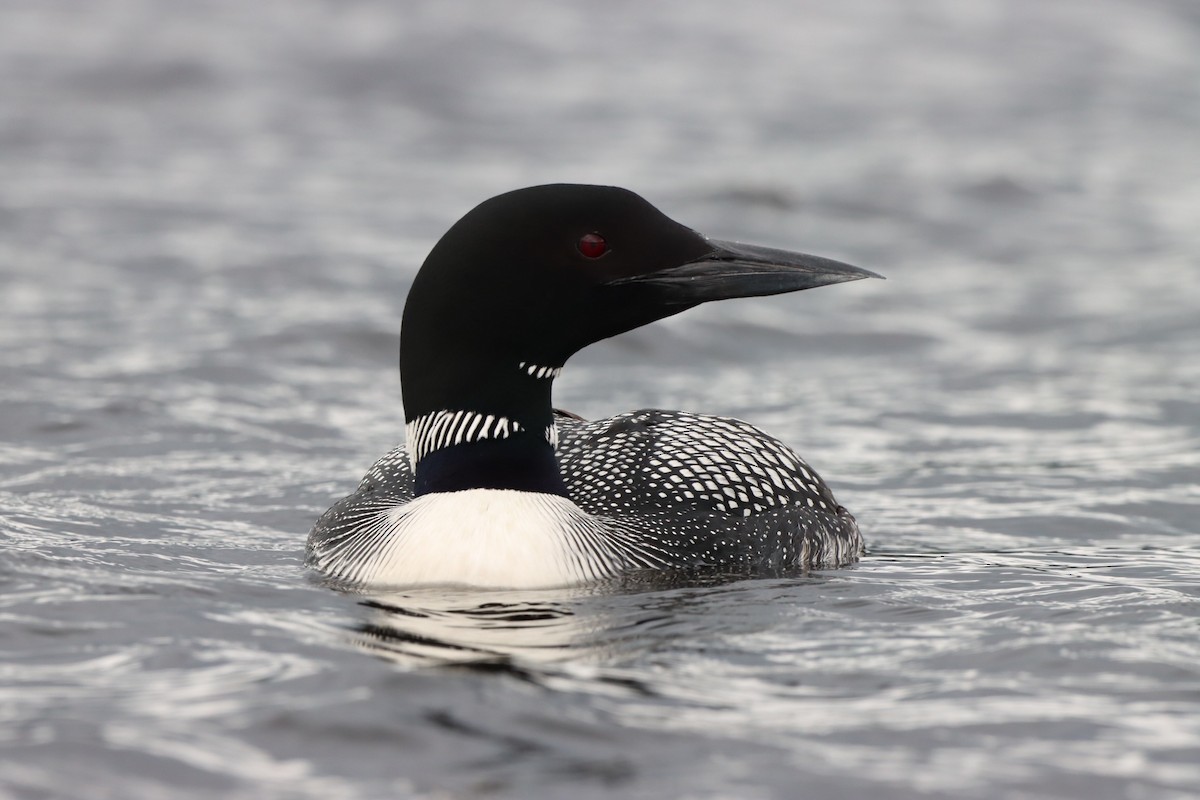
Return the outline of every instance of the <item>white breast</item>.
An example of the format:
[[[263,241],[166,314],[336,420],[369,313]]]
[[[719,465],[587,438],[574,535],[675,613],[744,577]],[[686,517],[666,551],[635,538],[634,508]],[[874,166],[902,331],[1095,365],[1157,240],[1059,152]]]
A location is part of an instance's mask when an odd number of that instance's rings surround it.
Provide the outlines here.
[[[485,587],[540,588],[574,585],[616,574],[621,566],[621,558],[607,542],[601,524],[565,497],[509,490],[475,489],[459,492],[424,495],[402,505],[380,507],[346,534],[328,542],[316,556],[321,569],[343,580],[375,587],[451,584]]]

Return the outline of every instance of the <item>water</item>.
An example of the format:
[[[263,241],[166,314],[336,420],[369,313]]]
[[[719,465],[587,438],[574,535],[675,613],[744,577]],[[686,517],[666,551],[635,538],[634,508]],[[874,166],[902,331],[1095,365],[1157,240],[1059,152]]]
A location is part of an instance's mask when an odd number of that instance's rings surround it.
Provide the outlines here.
[[[19,798],[729,797],[1172,798],[1200,796],[1200,289],[1195,279],[1200,241],[1200,14],[1188,0],[724,3],[508,4],[9,2],[0,5],[0,633],[0,796]],[[509,188],[556,179],[626,185],[705,233],[828,254],[889,276],[793,296],[713,305],[588,350],[558,380],[556,402],[591,417],[648,404],[743,416],[798,447],[859,517],[871,551],[858,567],[803,577],[626,592],[336,594],[302,571],[302,545],[309,524],[401,436],[395,338],[406,285],[435,237],[476,201]]]

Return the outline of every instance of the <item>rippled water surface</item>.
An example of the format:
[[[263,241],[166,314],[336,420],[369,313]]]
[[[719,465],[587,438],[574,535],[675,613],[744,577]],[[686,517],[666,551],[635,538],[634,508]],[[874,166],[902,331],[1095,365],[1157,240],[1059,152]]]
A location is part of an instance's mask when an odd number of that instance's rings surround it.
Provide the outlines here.
[[[1190,0],[1026,0],[555,4],[329,2],[181,3],[8,0],[0,14],[0,797],[23,798],[691,797],[1179,798],[1200,796],[1200,16]],[[300,567],[308,525],[402,435],[395,344],[405,288],[436,236],[476,201],[512,187],[559,179],[633,187],[676,218],[713,235],[828,254],[889,277],[789,296],[713,305],[589,349],[556,384],[556,402],[590,417],[648,405],[736,415],[762,425],[804,453],[859,518],[871,551],[857,567],[796,578],[577,592],[340,594],[320,585]]]

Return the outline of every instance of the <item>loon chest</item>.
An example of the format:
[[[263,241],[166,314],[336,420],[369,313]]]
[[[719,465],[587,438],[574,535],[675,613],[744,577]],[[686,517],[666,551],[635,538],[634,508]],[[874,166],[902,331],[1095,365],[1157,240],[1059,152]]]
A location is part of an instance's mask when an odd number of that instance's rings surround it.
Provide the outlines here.
[[[325,542],[323,557],[327,570],[350,582],[377,585],[439,585],[460,584],[484,587],[536,588],[577,584],[617,574],[623,560],[606,544],[604,527],[570,500],[556,495],[508,490],[474,489],[423,495],[402,504],[381,504],[341,537]]]

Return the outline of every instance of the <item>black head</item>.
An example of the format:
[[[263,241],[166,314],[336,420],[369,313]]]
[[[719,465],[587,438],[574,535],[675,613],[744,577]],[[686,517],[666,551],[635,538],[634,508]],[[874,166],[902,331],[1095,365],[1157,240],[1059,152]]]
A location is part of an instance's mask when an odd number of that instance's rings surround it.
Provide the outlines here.
[[[519,189],[485,201],[453,225],[432,250],[413,283],[404,312],[400,362],[407,419],[442,409],[463,407],[474,397],[511,397],[505,403],[522,408],[532,401],[549,405],[549,380],[531,380],[518,369],[519,364],[556,368],[584,346],[711,300],[785,292],[872,276],[870,272],[816,257],[712,240],[670,219],[633,192],[613,187],[559,184]],[[521,409],[500,407],[498,413],[516,413]]]

